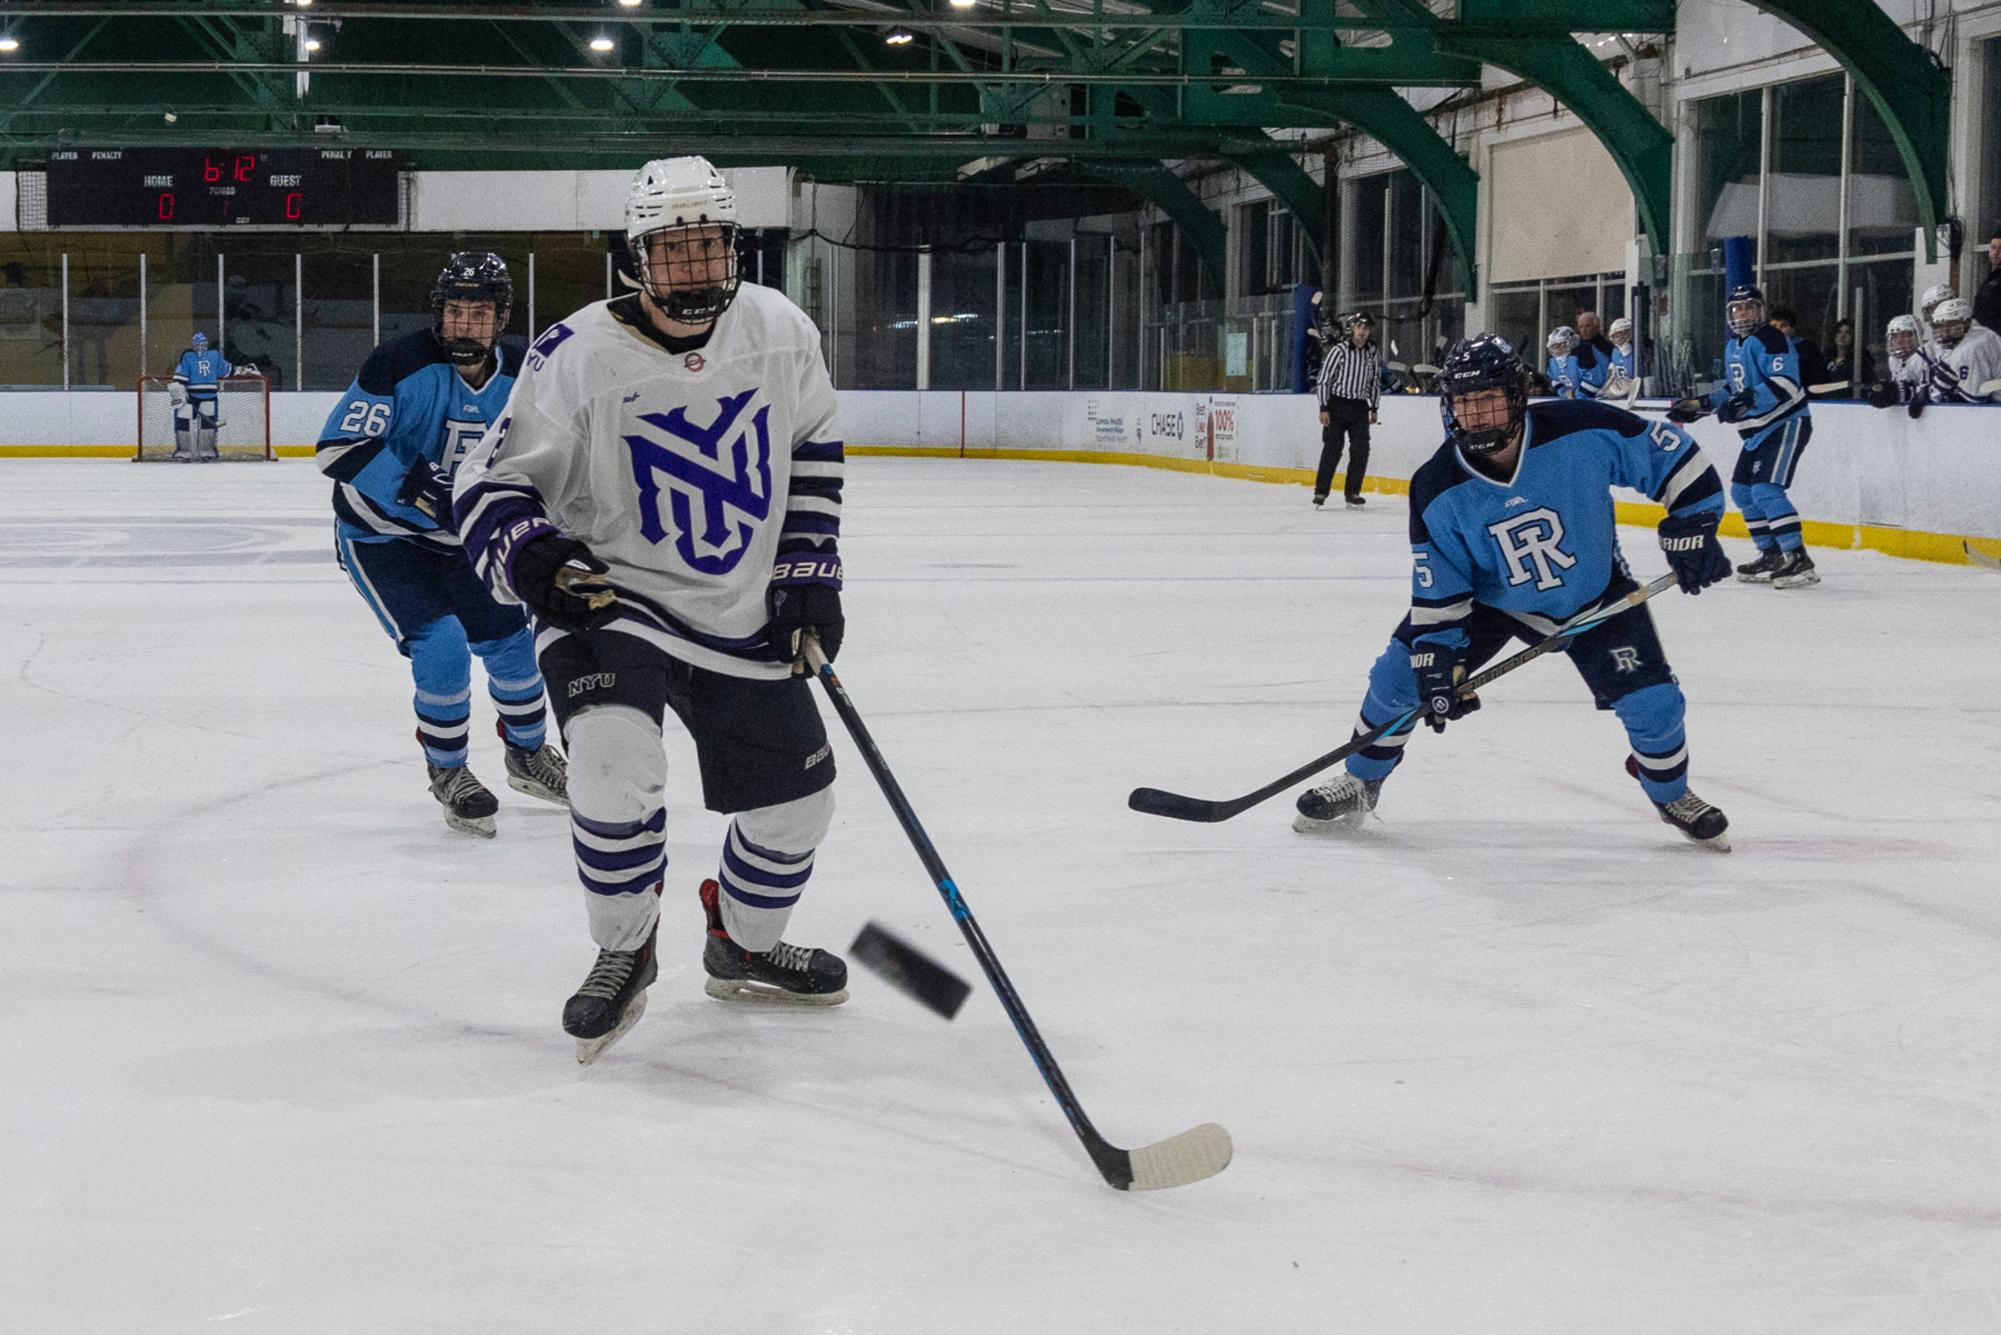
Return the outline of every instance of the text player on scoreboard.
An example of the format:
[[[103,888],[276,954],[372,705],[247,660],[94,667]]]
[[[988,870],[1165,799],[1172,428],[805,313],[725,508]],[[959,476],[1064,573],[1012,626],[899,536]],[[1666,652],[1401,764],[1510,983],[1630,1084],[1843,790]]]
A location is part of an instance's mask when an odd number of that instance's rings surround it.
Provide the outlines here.
[[[694,739],[706,806],[731,817],[715,879],[702,883],[710,996],[828,1005],[845,999],[846,964],[830,953],[781,941],[831,819],[834,760],[806,677],[797,671],[807,630],[831,659],[840,647],[842,567],[837,549],[844,452],[834,426],[836,403],[813,322],[773,287],[739,286],[735,197],[705,158],[681,157],[646,163],[627,199],[627,240],[641,290],[587,307],[546,329],[531,349],[505,419],[484,438],[457,478],[455,508],[468,551],[496,594],[527,605],[571,763],[573,847],[598,961],[563,1013],[581,1061],[591,1061],[636,1021],[656,972],[655,941],[665,857],[663,716],[671,709]]]
[[[503,410],[519,373],[520,351],[499,341],[510,315],[512,286],[504,261],[489,252],[458,252],[447,260],[432,290],[434,326],[378,345],[327,420],[315,453],[319,468],[332,479],[339,559],[355,587],[412,666],[417,733],[434,795],[450,828],[492,838],[498,802],[469,769],[471,658],[477,653],[486,669],[511,787],[558,804],[568,800],[564,758],[546,742],[544,689],[527,623],[519,608],[495,600],[477,575],[459,541],[451,513],[451,485],[462,459]]]
[[[1457,694],[1457,685],[1515,638],[1541,639],[1636,590],[1617,541],[1611,486],[1632,487],[1669,510],[1659,526],[1659,541],[1683,591],[1692,594],[1732,573],[1715,531],[1724,506],[1720,478],[1685,431],[1598,402],[1527,402],[1526,372],[1504,340],[1483,333],[1453,346],[1437,379],[1446,440],[1412,478],[1409,509],[1414,563],[1411,609],[1371,672],[1356,734],[1361,737],[1410,710],[1410,721],[1348,757],[1344,776],[1300,795],[1295,830],[1331,833],[1358,828],[1375,806],[1420,718],[1435,730],[1479,708],[1478,696]],[[1665,657],[1648,608],[1636,604],[1575,637],[1565,649],[1600,709],[1615,712],[1632,745],[1626,767],[1667,822],[1696,842],[1727,850],[1727,819],[1688,788],[1684,697]]]

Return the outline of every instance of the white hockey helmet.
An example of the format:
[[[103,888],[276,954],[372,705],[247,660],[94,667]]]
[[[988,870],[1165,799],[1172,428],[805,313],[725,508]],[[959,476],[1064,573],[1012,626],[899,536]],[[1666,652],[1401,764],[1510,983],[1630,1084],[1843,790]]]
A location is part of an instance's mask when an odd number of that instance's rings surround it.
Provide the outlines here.
[[[1932,327],[1934,339],[1943,347],[1949,349],[1955,347],[1966,335],[1972,325],[1973,315],[1971,304],[1962,298],[1953,297],[1939,303],[1932,312]]]
[[[1916,318],[1909,314],[1902,314],[1890,319],[1886,329],[1886,337],[1889,353],[1901,357],[1907,357],[1916,351],[1921,335],[1919,324]]]
[[[1923,320],[1928,324],[1933,320],[1935,308],[1955,295],[1950,285],[1938,284],[1927,289],[1920,298],[1919,309]]]
[[[1559,326],[1551,331],[1546,341],[1546,347],[1552,357],[1561,357],[1567,355],[1578,343],[1578,334],[1569,326]]]
[[[1630,338],[1632,331],[1632,324],[1630,319],[1625,317],[1619,317],[1612,322],[1608,328],[1607,335],[1614,344],[1624,346],[1620,343],[1621,335]]]
[[[739,274],[736,249],[738,227],[734,192],[718,170],[703,156],[684,156],[648,161],[636,174],[626,202],[626,237],[632,263],[643,290],[671,319],[694,326],[712,323],[729,307],[739,289]],[[688,239],[699,244],[671,257],[656,253],[658,247],[651,237],[679,229],[696,229]]]

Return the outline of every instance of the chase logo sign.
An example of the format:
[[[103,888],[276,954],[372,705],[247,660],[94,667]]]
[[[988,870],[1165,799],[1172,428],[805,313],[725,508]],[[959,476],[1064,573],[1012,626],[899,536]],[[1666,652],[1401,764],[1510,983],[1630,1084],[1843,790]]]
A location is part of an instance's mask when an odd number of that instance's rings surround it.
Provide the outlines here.
[[[708,575],[726,575],[740,562],[757,528],[771,513],[771,484],[768,403],[746,417],[746,409],[758,391],[754,388],[718,400],[714,416],[706,425],[689,422],[686,408],[639,415],[635,421],[649,431],[622,436],[631,456],[644,538],[656,545],[672,536],[678,556],[692,569]]]

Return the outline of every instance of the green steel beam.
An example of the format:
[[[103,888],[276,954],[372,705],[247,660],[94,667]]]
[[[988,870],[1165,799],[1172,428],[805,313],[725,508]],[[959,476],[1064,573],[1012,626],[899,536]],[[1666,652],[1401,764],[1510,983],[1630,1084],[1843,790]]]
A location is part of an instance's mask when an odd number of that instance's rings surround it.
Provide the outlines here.
[[[1928,263],[1937,261],[1936,227],[1949,209],[1947,170],[1950,156],[1950,76],[1926,48],[1910,39],[1894,21],[1871,0],[1749,0],[1756,7],[1783,19],[1836,57],[1868,97],[1889,130],[1910,176],[1923,229]]]
[[[1183,178],[1159,163],[1079,161],[1074,164],[1078,171],[1125,187],[1156,205],[1179,227],[1182,237],[1195,249],[1202,264],[1209,269],[1220,284],[1227,281],[1227,238],[1225,225],[1217,213],[1205,206]]]
[[[1675,31],[1676,6],[1673,0],[1561,0],[1459,0],[1457,24],[1466,28],[1489,28],[1503,35],[1551,35],[1584,32],[1669,33]]]
[[[1268,149],[1228,154],[1226,159],[1253,177],[1294,215],[1310,244],[1325,285],[1333,279],[1326,272],[1324,245],[1328,232],[1325,190],[1321,183],[1313,179],[1290,153],[1275,145]]]
[[[1611,155],[1633,193],[1641,224],[1658,256],[1670,253],[1674,140],[1672,136],[1596,57],[1572,37],[1462,37],[1448,33],[1440,38],[1443,44],[1513,73],[1544,89],[1579,117]]]

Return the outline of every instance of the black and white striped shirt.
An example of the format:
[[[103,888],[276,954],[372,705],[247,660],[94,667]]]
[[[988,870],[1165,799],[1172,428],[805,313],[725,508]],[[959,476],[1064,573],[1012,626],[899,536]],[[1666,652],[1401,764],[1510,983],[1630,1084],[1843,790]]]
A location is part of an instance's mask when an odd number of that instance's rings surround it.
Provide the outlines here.
[[[1344,338],[1330,349],[1323,363],[1318,380],[1318,399],[1323,411],[1333,398],[1366,401],[1371,411],[1376,411],[1379,403],[1381,360],[1375,345],[1369,344],[1357,348],[1350,338]]]

